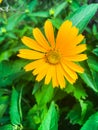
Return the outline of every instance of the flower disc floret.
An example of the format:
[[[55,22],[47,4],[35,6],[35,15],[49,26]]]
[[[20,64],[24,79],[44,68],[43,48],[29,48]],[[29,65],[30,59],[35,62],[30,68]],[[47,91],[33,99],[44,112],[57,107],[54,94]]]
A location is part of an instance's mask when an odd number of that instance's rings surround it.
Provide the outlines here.
[[[60,62],[60,56],[59,52],[54,50],[50,50],[45,56],[48,63],[56,65],[54,64],[56,64]]]

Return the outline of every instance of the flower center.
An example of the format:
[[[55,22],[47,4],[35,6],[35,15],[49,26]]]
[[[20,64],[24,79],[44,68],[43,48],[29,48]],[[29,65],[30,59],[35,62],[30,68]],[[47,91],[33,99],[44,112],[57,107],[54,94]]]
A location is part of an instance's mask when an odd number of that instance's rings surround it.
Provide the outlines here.
[[[46,55],[46,57],[47,61],[51,64],[57,64],[60,60],[60,56],[59,52],[54,50],[50,50]]]

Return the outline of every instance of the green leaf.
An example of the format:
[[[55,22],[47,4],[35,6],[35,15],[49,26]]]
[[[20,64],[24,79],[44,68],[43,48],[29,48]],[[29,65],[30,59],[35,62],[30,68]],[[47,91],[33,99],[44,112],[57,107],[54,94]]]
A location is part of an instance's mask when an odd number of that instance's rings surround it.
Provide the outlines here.
[[[76,10],[69,18],[66,18],[70,20],[74,23],[72,24],[75,25],[78,29],[79,27],[80,32],[82,32],[85,28],[96,12],[98,8],[98,4],[92,4],[88,5],[85,5]]]
[[[96,48],[92,51],[97,57],[98,55],[98,48]]]
[[[97,27],[94,23],[92,30],[93,34],[96,35],[98,31],[97,32]]]
[[[55,28],[59,29],[60,26],[63,21],[62,19],[56,18],[55,19],[51,19],[52,22]]]
[[[15,88],[13,88],[12,93],[11,100],[10,111],[10,115],[11,123],[14,125],[20,125],[21,123],[20,109],[19,106],[19,95],[20,97],[19,92],[16,91]]]
[[[0,117],[1,119],[6,110],[8,106],[9,97],[7,96],[1,96],[0,99]]]
[[[98,92],[98,81],[97,83],[98,79],[98,75],[97,77],[98,73],[98,65],[97,60],[98,58],[95,56],[89,56],[87,61],[88,65],[88,69],[85,65],[84,67],[85,69],[85,73],[80,75],[81,77],[89,87],[90,87],[96,92]]]
[[[98,91],[98,72],[96,72],[92,70],[91,70],[93,78],[94,81],[97,89]]]
[[[21,22],[24,18],[25,16],[24,15],[20,13],[19,15],[19,13],[15,13],[15,14],[10,16],[8,19],[7,23],[6,28],[7,31],[11,31],[15,28],[14,27],[18,25],[20,21]]]
[[[94,56],[89,56],[87,61],[90,68],[91,69],[98,72],[98,58]]]
[[[69,119],[70,119],[70,123],[75,124],[80,124],[80,125],[84,124],[84,123],[87,119],[89,116],[90,115],[91,115],[93,111],[92,112],[93,108],[93,103],[89,101],[85,101],[81,99],[80,98],[79,103],[76,103],[73,108],[68,112],[70,113],[68,113],[66,118]]]
[[[36,92],[35,95],[36,100],[38,104],[39,105],[43,105],[49,102],[49,100],[50,102],[53,96],[54,88],[53,89],[51,82],[50,84],[41,86]]]
[[[81,110],[81,115],[82,119],[83,119],[87,111],[88,104],[86,104],[88,103],[80,99],[79,102],[80,102]]]
[[[55,5],[57,6],[53,8],[54,12],[54,17],[55,17],[60,14],[61,11],[67,7],[68,3],[68,2],[65,1],[61,3],[58,3],[58,5]]]
[[[0,127],[0,130],[15,130],[13,126],[10,124]]]
[[[58,116],[56,108],[54,102],[52,102],[50,106],[49,110],[44,119],[42,122],[42,123],[38,129],[39,130],[58,130]]]
[[[46,18],[49,17],[49,12],[47,11],[42,11],[38,12],[34,12],[28,15],[31,17],[41,17],[42,19],[42,17]]]
[[[27,118],[28,118],[30,125],[31,127],[32,125],[32,128],[36,127],[37,124],[40,124],[46,115],[48,110],[47,111],[47,106],[45,105],[41,107],[40,107],[36,104],[29,110],[28,114]]]
[[[0,87],[3,86],[11,85],[12,83],[18,81],[16,79],[20,77],[20,76],[24,74],[24,72],[22,68],[22,67],[27,63],[20,60],[18,60],[14,62],[10,61],[11,62],[7,61],[4,61],[0,63],[0,74],[3,74],[1,75],[0,76]]]
[[[97,112],[91,116],[82,127],[80,130],[98,130],[98,112]]]
[[[74,104],[76,105],[72,108],[73,109],[68,112],[70,113],[68,113],[66,118],[69,119],[70,119],[70,123],[74,124],[78,124],[76,123],[81,124],[82,124],[81,119],[81,108],[79,104]]]
[[[28,8],[31,13],[36,7],[38,3],[38,1],[36,0],[31,1],[28,5]]]
[[[69,6],[71,6],[71,10],[74,11],[76,11],[79,7],[80,9],[80,5],[77,0],[73,0],[75,1],[72,1],[71,5]]]
[[[93,78],[90,68],[89,70],[89,66],[85,63],[86,64],[82,63],[84,64],[81,63],[83,67],[84,69],[85,67],[85,72],[83,74],[79,74],[82,79],[87,85],[88,86],[94,90],[96,92],[98,92],[98,88],[95,83],[93,79]]]
[[[81,84],[82,83],[77,83],[77,84],[73,86],[74,85],[69,84],[65,89],[65,92],[73,94],[73,95],[76,99],[80,100],[81,98],[84,99],[87,97],[86,91],[85,90]]]

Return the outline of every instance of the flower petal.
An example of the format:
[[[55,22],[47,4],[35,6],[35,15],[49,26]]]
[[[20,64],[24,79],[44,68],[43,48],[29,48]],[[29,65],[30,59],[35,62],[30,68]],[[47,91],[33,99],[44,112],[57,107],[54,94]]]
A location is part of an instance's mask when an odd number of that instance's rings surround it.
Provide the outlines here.
[[[64,76],[62,72],[62,68],[60,64],[57,64],[56,67],[57,79],[60,86],[60,88],[65,88],[65,80]]]
[[[66,61],[64,62],[65,61],[61,62],[61,64],[65,72],[67,72],[67,75],[68,73],[71,78],[76,80],[78,77],[76,73],[71,69],[67,66],[66,65]]]
[[[75,48],[64,51],[62,51],[62,54],[65,58],[67,56],[71,56],[81,53],[87,49],[86,44],[82,44],[75,47]]]
[[[39,81],[40,81],[44,78],[47,73],[47,69],[49,68],[49,64],[45,63],[41,66],[40,64],[40,67],[36,68],[33,72],[34,75],[38,74],[37,75],[36,80]]]
[[[56,73],[56,69],[54,65],[50,65],[50,66],[47,71],[47,73],[45,79],[45,84],[49,84],[49,83],[51,80],[52,78],[52,83],[53,87],[58,87],[59,85],[57,79]]]
[[[74,43],[76,45],[77,45],[83,41],[84,37],[82,34],[80,34],[75,38]]]
[[[56,48],[61,51],[64,52],[65,50],[65,53],[67,49],[68,50],[75,48],[75,46],[81,42],[84,38],[84,36],[82,34],[78,35],[79,29],[74,26],[72,26],[72,22],[67,20],[67,21],[64,22],[61,26],[58,32],[56,40]]]
[[[68,81],[69,82],[72,84],[77,80],[74,79],[70,76],[69,75],[62,67],[63,66],[59,65],[60,71],[60,73],[64,74],[63,75]],[[58,67],[57,69],[59,70]]]
[[[80,54],[78,55],[65,57],[66,60],[69,61],[77,61],[75,62],[86,60],[88,58],[86,54]]]
[[[71,69],[74,71],[81,73],[85,72],[84,71],[84,69],[80,66],[75,63],[70,61],[66,61],[66,65]]]
[[[54,48],[55,46],[54,33],[53,27],[51,22],[48,20],[45,22],[45,28],[44,28],[46,36],[51,46]]]
[[[36,60],[28,64],[24,67],[25,71],[29,71],[34,69],[38,67],[44,63],[43,59],[38,59],[40,60]]]
[[[57,78],[57,76],[56,67],[53,67],[52,74],[52,81],[53,87],[58,87],[59,85]]]
[[[40,30],[38,28],[34,28],[36,29],[33,29],[33,33],[34,37],[39,44],[44,48],[47,50],[51,49],[50,48],[49,45],[47,41]]]
[[[50,81],[52,77],[52,71],[54,70],[54,66],[50,65],[48,69],[47,70],[47,74],[45,78],[45,84],[49,84]]]
[[[76,37],[78,35],[79,31],[79,29],[74,26],[71,28],[71,31],[72,37]]]
[[[56,48],[58,49],[59,48],[63,48],[61,47],[65,45],[66,47],[69,45],[70,35],[70,31],[72,26],[72,22],[67,20],[68,21],[66,21],[61,25],[57,34],[56,43]]]
[[[44,57],[44,54],[42,53],[31,50],[27,49],[20,49],[19,51],[20,53],[16,55],[19,57],[27,59],[39,59]]]
[[[47,52],[46,49],[45,49],[41,46],[34,40],[28,37],[25,36],[21,39],[24,44],[32,49],[42,52]]]
[[[86,44],[82,44],[77,46],[73,49],[73,53],[75,54],[77,54],[81,53],[87,49]]]

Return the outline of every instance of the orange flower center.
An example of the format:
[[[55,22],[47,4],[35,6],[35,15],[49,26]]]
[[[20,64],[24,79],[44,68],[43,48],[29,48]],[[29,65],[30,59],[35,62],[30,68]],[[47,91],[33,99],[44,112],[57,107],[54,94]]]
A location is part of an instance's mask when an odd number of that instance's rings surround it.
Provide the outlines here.
[[[60,55],[58,51],[54,50],[50,50],[46,55],[46,60],[49,61],[47,62],[51,64],[55,64],[59,63],[60,59]]]

